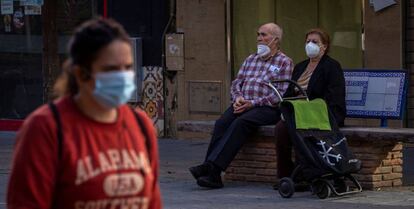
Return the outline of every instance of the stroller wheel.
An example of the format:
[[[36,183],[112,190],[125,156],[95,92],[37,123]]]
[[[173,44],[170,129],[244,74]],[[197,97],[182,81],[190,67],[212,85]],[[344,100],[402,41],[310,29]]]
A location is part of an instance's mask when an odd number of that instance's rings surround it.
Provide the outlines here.
[[[337,192],[340,193],[348,192],[350,189],[349,187],[346,183],[344,179],[339,178],[334,180],[334,185]]]
[[[285,178],[280,179],[279,184],[279,188],[278,190],[280,195],[285,198],[289,198],[294,194],[295,190],[295,188],[294,183],[292,179],[287,177],[283,177]]]
[[[331,189],[327,183],[323,181],[318,181],[312,184],[312,186],[313,193],[314,193],[321,199],[325,199],[332,195],[330,194],[332,193]]]

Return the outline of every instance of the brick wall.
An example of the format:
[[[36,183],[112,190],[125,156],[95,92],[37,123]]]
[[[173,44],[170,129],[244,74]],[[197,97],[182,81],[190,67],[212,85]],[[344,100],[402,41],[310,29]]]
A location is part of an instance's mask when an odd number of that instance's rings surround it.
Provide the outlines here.
[[[414,0],[408,0],[407,3],[407,12],[406,19],[407,17],[406,26],[406,33],[405,37],[406,41],[405,47],[406,45],[406,67],[409,72],[410,76],[409,78],[408,101],[408,118],[407,116],[408,122],[408,127],[414,127],[414,72]]]
[[[360,172],[354,175],[360,182],[364,189],[373,189],[383,187],[402,186],[402,152],[403,146],[400,142],[396,144],[383,142],[375,143],[364,141],[359,138],[348,139],[350,149],[355,153],[356,157],[362,161],[362,168]],[[227,170],[226,169],[225,180],[261,182],[277,183],[276,170],[276,165],[275,146],[273,142],[273,137],[265,136],[256,136],[252,142],[248,142],[240,151]]]
[[[378,143],[362,142],[355,140],[350,140],[350,147],[358,159],[362,160],[362,168],[358,174],[355,174],[355,176],[360,182],[363,188],[370,189],[383,187],[402,186],[402,150],[403,146],[401,143],[395,144]]]
[[[359,127],[345,127],[340,130],[346,137],[351,150],[355,153],[356,157],[362,161],[362,168],[360,172],[354,175],[360,182],[364,189],[373,189],[383,187],[402,186],[403,171],[403,151],[405,147],[410,147],[414,145],[414,129],[375,128]],[[274,126],[262,126],[255,137],[251,137],[238,153],[235,158],[227,169],[225,175],[226,180],[276,183],[278,180],[276,176],[276,154],[274,140]],[[185,132],[192,133],[190,132],[208,134],[212,132],[214,121],[182,121],[178,125],[178,130]],[[404,166],[409,166],[406,160]]]
[[[277,183],[276,172],[276,156],[275,145],[270,137],[261,137],[257,136],[251,141],[246,143],[243,147],[238,153],[226,171],[225,178],[228,180],[242,181],[265,182]]]

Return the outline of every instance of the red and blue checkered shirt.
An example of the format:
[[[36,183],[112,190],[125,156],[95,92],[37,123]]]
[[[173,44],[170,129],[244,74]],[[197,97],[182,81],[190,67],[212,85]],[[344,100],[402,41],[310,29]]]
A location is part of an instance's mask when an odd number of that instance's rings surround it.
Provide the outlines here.
[[[267,83],[273,80],[290,79],[293,69],[293,60],[281,52],[279,52],[269,59],[264,61],[257,54],[253,54],[246,58],[240,69],[236,78],[232,83],[231,90],[232,99],[234,103],[237,97],[242,96],[244,99],[252,102],[253,106],[270,106],[274,107],[278,105],[279,99],[275,91],[268,86]],[[285,93],[288,87],[289,83],[283,82],[285,83],[278,83],[274,84],[282,96]]]

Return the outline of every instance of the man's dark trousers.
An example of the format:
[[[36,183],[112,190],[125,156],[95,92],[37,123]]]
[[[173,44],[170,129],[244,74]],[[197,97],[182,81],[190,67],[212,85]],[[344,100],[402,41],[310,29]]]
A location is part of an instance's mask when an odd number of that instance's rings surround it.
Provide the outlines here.
[[[216,122],[215,125],[213,134],[207,152],[205,162],[209,161],[213,163],[224,171],[228,166],[247,139],[253,135],[257,130],[259,126],[275,124],[280,120],[280,112],[278,108],[266,106],[256,107],[240,114],[233,114],[234,110],[231,105]]]

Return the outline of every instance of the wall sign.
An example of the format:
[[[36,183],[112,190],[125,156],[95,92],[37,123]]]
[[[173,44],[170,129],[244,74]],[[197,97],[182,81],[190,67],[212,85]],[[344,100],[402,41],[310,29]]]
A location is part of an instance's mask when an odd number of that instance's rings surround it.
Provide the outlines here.
[[[25,5],[24,10],[25,15],[41,15],[41,6],[26,6]]]
[[[13,0],[0,0],[1,12],[2,15],[6,15],[13,14]]]
[[[25,6],[42,6],[44,2],[44,0],[20,0],[20,5]]]
[[[346,83],[346,96],[347,116],[352,117],[383,118],[393,118],[398,119],[402,117],[402,115],[404,100],[406,80],[406,74],[404,70],[370,70],[362,69],[360,70],[352,70],[344,72]]]

